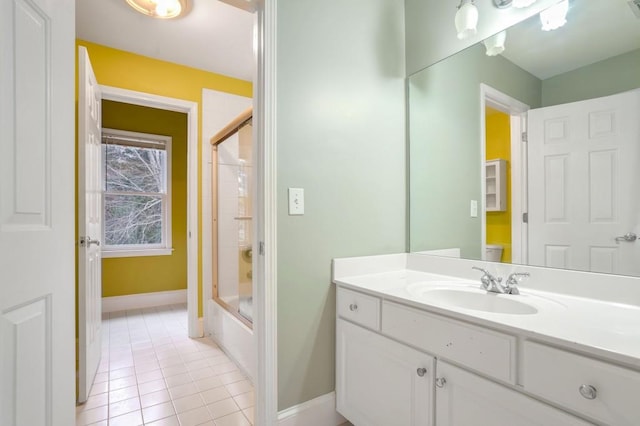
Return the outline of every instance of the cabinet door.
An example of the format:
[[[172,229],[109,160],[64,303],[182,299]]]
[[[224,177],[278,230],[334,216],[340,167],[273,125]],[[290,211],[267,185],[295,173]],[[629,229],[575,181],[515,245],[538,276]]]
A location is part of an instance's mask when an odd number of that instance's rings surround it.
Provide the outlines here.
[[[481,425],[540,426],[587,425],[591,424],[531,398],[514,390],[502,386],[441,361],[438,361],[437,369],[436,406],[435,413],[437,426],[476,426]]]
[[[337,323],[336,387],[337,410],[350,421],[358,426],[387,426],[391,425],[418,426],[432,425],[433,417],[433,383],[434,359],[425,354],[338,318]]]

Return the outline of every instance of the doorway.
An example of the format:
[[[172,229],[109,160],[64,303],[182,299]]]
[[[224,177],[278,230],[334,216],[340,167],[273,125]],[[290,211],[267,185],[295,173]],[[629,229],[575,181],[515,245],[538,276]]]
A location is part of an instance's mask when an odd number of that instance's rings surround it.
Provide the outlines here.
[[[197,243],[198,227],[197,214],[198,210],[197,185],[197,103],[173,98],[165,97],[108,86],[101,86],[103,100],[184,113],[187,115],[187,171],[186,175],[187,181],[187,229],[187,293],[188,333],[189,337],[199,337],[203,334],[198,321],[197,261]]]
[[[498,261],[513,263],[524,263],[527,257],[527,225],[523,217],[527,207],[526,132],[526,116],[529,106],[485,84],[481,84],[481,133],[480,142],[481,162],[481,184],[482,203],[481,216],[482,230],[481,234],[482,244],[481,251],[483,260],[494,260],[486,258],[501,248],[503,250]],[[502,206],[496,196],[504,198]]]

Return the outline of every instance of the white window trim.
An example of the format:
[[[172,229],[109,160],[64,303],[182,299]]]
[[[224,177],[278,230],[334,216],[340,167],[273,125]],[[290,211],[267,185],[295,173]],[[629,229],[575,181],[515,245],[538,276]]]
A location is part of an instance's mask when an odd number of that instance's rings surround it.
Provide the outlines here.
[[[110,135],[117,137],[133,139],[149,140],[163,142],[165,146],[166,156],[166,181],[165,208],[163,212],[163,244],[145,245],[128,245],[112,246],[104,245],[102,248],[102,258],[134,257],[171,255],[173,253],[172,240],[172,214],[171,210],[172,198],[172,137],[168,136],[121,130],[117,129],[102,128],[102,137]],[[105,234],[106,231],[104,226],[102,240],[106,241]],[[104,188],[104,180],[107,174],[103,173],[103,180],[102,184]],[[104,189],[102,193],[104,210]],[[103,159],[103,168],[105,159]]]

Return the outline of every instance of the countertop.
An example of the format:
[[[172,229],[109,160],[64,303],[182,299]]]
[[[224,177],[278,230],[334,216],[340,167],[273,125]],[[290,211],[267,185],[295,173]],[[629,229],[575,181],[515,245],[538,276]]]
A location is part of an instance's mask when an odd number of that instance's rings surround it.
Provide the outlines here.
[[[622,364],[635,369],[640,369],[640,306],[539,290],[520,286],[521,295],[495,295],[495,297],[508,298],[524,302],[537,308],[538,313],[525,315],[493,313],[456,307],[429,300],[428,293],[416,295],[415,288],[433,287],[459,289],[480,289],[480,281],[458,276],[444,275],[408,267],[400,255],[365,258],[361,265],[352,258],[343,264],[339,258],[334,260],[334,283],[340,286],[377,296],[385,300],[393,301],[467,322],[562,347],[593,356]],[[371,266],[372,273],[368,273],[367,265]]]

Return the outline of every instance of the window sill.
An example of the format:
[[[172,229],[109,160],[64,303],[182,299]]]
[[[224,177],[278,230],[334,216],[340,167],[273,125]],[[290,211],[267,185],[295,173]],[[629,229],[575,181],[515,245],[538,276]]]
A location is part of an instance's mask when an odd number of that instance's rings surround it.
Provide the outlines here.
[[[151,249],[129,250],[102,250],[102,258],[111,258],[132,257],[155,256],[163,256],[170,255],[174,252],[172,248],[163,248],[159,249]]]

